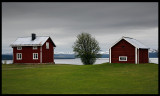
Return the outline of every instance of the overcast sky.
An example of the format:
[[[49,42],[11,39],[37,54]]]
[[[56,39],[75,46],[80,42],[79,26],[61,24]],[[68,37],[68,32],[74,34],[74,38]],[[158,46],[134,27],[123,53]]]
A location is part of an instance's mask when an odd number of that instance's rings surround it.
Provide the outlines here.
[[[50,36],[56,45],[55,52],[73,52],[72,46],[76,39],[77,35],[83,32],[90,33],[99,43],[102,51],[108,51],[109,46],[110,46],[122,37],[122,36],[131,37],[141,42],[150,48],[154,49],[158,49],[158,3],[154,2],[133,2],[131,3],[127,2],[121,3],[123,2],[94,2],[90,3],[84,2],[73,3],[62,2],[64,3],[56,2],[46,2],[48,3],[42,2],[27,2],[23,3],[17,2],[2,2],[2,53],[9,53],[13,52],[10,44],[15,41],[18,37],[22,37],[31,36],[31,33],[36,33],[36,36]]]

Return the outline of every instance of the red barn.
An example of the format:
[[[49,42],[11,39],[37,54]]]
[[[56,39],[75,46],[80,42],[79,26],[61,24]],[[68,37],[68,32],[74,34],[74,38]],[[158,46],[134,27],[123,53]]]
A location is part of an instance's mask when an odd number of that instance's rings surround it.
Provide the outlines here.
[[[148,63],[149,61],[149,55],[148,50],[149,48],[144,45],[140,42],[132,38],[128,37],[122,37],[122,38],[115,43],[115,44],[110,47],[109,52],[110,56],[109,57],[109,62],[112,63],[133,63],[137,64],[142,63]]]
[[[25,37],[17,38],[17,40],[11,44],[11,46],[13,49],[13,63],[54,63],[54,47],[56,47],[56,46],[50,37],[48,36],[41,37],[39,36],[36,37],[36,34],[32,34],[32,36],[30,37]]]

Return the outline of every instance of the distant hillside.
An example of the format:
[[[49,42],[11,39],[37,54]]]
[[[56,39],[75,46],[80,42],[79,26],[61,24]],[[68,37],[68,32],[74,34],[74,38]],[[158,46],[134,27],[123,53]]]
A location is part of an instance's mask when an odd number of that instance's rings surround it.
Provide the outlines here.
[[[57,59],[75,59],[75,55],[73,54],[54,54],[54,58]]]
[[[54,58],[57,59],[74,59],[77,57],[73,54],[54,54]],[[11,55],[6,54],[2,54],[2,60],[12,60],[13,56]],[[149,58],[158,58],[158,53],[149,53]],[[102,53],[101,58],[109,58],[109,54],[103,54]]]
[[[13,59],[13,55],[10,55],[2,54],[2,60],[12,60]]]
[[[109,54],[103,54],[102,53],[101,58],[109,58]]]
[[[149,58],[158,58],[158,53],[149,53]]]

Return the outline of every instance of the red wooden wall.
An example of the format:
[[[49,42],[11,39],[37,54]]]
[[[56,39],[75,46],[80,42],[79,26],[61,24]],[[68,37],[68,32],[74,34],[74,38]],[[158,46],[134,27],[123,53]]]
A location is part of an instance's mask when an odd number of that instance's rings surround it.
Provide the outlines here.
[[[33,50],[32,46],[24,46],[23,45],[22,50],[17,50],[17,47],[13,47],[14,61],[14,63],[40,63],[40,47],[37,48],[37,50]],[[22,53],[22,60],[17,60],[16,53]],[[38,60],[33,60],[33,53],[38,53]]]
[[[13,47],[13,59],[14,59],[13,63],[40,63],[41,54],[40,53],[40,46],[37,46],[37,48],[35,51],[32,46],[24,46],[23,45],[22,50],[17,50],[17,47]],[[50,38],[44,43],[44,45],[42,47],[42,63],[53,63],[54,61],[54,55],[53,55],[54,53],[53,44]],[[22,53],[22,60],[17,60],[16,53]],[[33,53],[38,53],[38,60],[33,60]],[[46,49],[46,42],[49,42],[49,49]]]
[[[53,57],[54,59],[53,53],[54,55],[54,51],[53,47],[54,47],[50,38],[44,43],[44,45],[42,47],[42,53],[43,51],[42,56],[43,60],[42,58],[42,63],[53,63],[54,61]],[[46,49],[46,42],[49,42],[49,49]]]
[[[149,61],[148,58],[149,60],[148,55],[148,49],[139,49],[139,63],[149,63]]]
[[[135,63],[135,47],[123,39],[120,41],[111,48],[111,63]],[[127,61],[119,61],[119,56],[127,56]]]

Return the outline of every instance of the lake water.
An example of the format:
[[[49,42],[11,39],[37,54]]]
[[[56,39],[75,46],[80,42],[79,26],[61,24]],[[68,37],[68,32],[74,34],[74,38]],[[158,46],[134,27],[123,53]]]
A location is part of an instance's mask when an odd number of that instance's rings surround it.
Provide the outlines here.
[[[58,64],[70,64],[79,65],[83,65],[80,59],[81,58],[77,58],[75,59],[55,59],[55,63]],[[109,58],[97,58],[96,62],[95,63],[95,64],[99,64],[107,62],[109,62]],[[158,58],[149,58],[149,62],[152,63],[158,64]],[[2,63],[6,62],[6,64],[12,64],[13,62],[13,60],[2,60]]]

